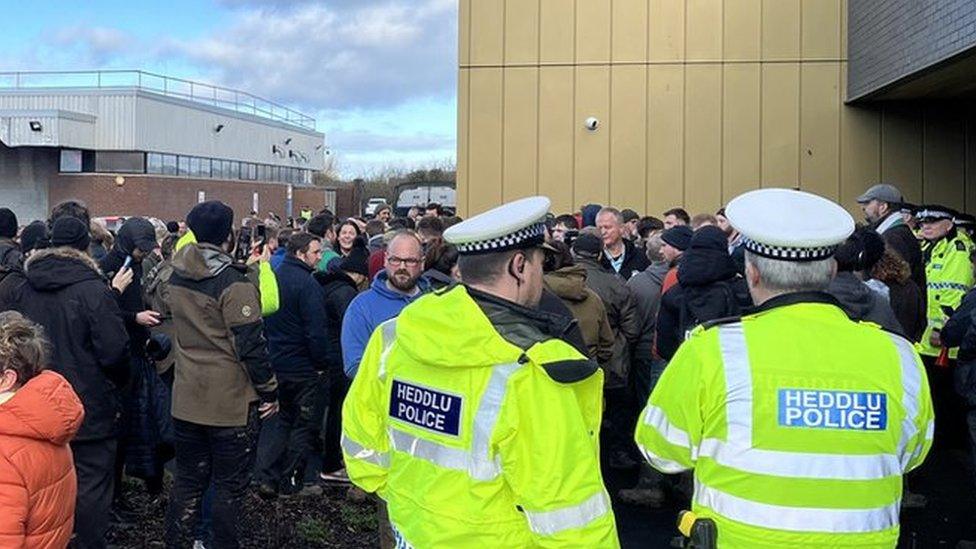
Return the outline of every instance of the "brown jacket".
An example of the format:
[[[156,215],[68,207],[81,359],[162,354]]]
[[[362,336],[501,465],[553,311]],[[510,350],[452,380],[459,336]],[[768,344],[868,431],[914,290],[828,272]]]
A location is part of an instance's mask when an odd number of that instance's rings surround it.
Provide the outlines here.
[[[604,303],[595,292],[586,287],[586,269],[580,265],[573,265],[545,274],[545,285],[564,302],[578,322],[590,357],[596,360],[601,366],[605,366],[613,357],[614,333],[610,326]]]
[[[173,391],[173,418],[203,425],[225,427],[246,425],[249,406],[256,401],[269,402],[277,400],[277,381],[269,362],[261,315],[261,305],[258,289],[246,279],[244,266],[234,264],[232,258],[217,247],[207,244],[189,244],[174,255],[169,287],[169,302],[175,329],[176,370]]]

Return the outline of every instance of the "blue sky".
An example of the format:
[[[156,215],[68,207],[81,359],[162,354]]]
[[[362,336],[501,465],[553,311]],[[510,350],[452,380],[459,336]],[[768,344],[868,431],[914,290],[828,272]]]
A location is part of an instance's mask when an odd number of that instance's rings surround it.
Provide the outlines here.
[[[5,14],[0,37],[0,70],[35,70],[142,69],[241,89],[313,114],[345,177],[368,175],[390,167],[411,168],[454,161],[456,137],[456,96],[457,0],[215,0],[152,2],[91,1],[86,3],[43,0],[26,5],[23,1],[0,0],[0,12]]]

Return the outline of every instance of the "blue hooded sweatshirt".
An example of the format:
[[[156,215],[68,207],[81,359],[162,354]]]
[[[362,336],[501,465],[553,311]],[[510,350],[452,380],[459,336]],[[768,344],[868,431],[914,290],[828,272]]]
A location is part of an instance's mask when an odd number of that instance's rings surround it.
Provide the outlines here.
[[[387,285],[387,275],[385,271],[381,271],[374,280],[369,290],[356,296],[350,304],[343,319],[341,337],[344,372],[350,378],[354,378],[368,342],[374,330],[382,323],[397,316],[409,304],[429,289],[428,280],[422,277],[418,282],[419,292],[413,296],[408,296],[390,289]]]

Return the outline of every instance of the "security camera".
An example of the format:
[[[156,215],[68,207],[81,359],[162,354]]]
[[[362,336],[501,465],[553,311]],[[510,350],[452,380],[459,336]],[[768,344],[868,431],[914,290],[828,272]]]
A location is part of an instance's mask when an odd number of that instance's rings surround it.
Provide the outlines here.
[[[597,130],[599,126],[599,120],[595,117],[590,117],[585,120],[584,126],[587,130],[592,132]]]

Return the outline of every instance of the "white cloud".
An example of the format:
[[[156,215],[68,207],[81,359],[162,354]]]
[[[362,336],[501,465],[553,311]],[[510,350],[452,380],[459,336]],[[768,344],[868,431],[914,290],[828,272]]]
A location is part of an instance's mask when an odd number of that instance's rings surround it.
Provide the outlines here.
[[[394,1],[380,1],[311,3],[279,1],[268,7],[238,9],[227,28],[202,39],[169,44],[164,50],[179,55],[211,72],[214,80],[283,102],[296,104],[308,110],[344,108],[373,108],[400,104],[417,98],[454,96],[456,69],[456,3],[451,0]],[[233,3],[249,6],[252,2],[244,0]]]

